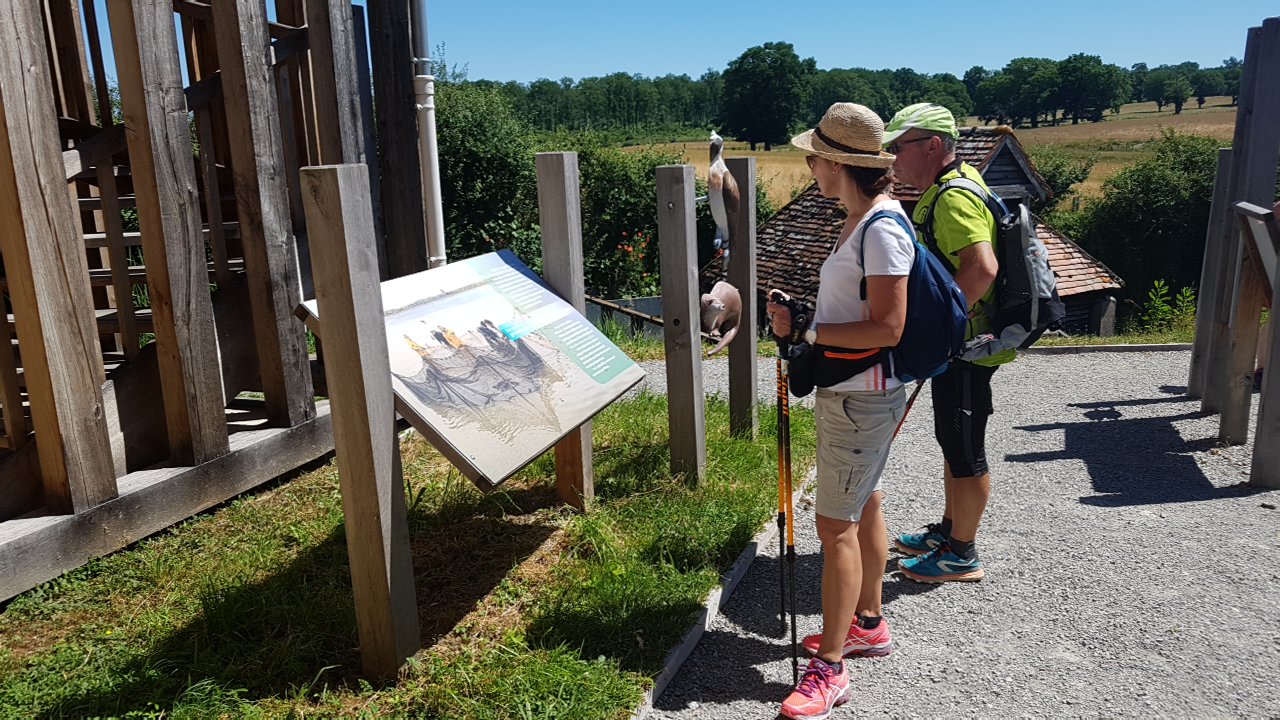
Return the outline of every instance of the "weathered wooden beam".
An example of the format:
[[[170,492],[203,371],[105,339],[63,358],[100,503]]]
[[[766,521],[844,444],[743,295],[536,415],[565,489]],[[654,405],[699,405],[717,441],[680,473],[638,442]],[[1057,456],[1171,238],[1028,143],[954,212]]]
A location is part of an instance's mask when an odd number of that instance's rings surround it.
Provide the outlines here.
[[[382,176],[382,204],[389,273],[392,278],[428,269],[426,224],[424,210],[415,98],[413,87],[414,68],[409,0],[368,0],[374,96],[378,110],[375,116],[378,160]],[[374,153],[374,147],[367,147],[365,152]]]
[[[1259,349],[1265,368],[1259,403],[1258,419],[1249,481],[1252,486],[1280,489],[1280,443],[1275,440],[1280,437],[1280,380],[1276,369],[1280,359],[1280,335],[1275,326],[1280,320],[1276,315],[1274,299],[1280,292],[1280,267],[1271,278],[1272,311],[1268,345]],[[1273,212],[1263,220],[1266,232],[1265,242],[1269,246],[1273,257],[1280,258],[1280,226]]]
[[[656,168],[657,209],[669,414],[669,440],[671,452],[671,469],[674,474],[683,474],[690,483],[701,482],[706,472],[706,445],[699,328],[695,209],[695,184],[693,167],[688,165],[671,165]]]
[[[1219,287],[1223,280],[1222,266],[1224,255],[1224,247],[1229,241],[1230,218],[1229,201],[1226,195],[1229,182],[1232,156],[1230,148],[1220,148],[1219,153],[1203,259],[1201,280],[1198,289],[1195,334],[1190,364],[1187,394],[1192,398],[1203,398],[1202,410],[1206,412],[1217,412],[1219,400],[1206,395],[1206,375],[1209,365],[1208,359],[1211,353],[1210,343],[1214,334],[1213,323],[1217,313],[1215,305],[1219,300]]]
[[[306,15],[310,38],[312,73],[311,82],[314,93],[316,126],[319,143],[319,160],[312,164],[366,163],[361,121],[360,98],[356,65],[354,27],[349,0],[306,0]]]
[[[1229,203],[1244,201],[1261,206],[1270,205],[1274,198],[1276,175],[1276,158],[1280,151],[1280,104],[1280,75],[1273,70],[1280,66],[1280,18],[1269,18],[1259,27],[1249,28],[1232,147],[1233,159],[1225,196]],[[1228,223],[1231,233],[1223,247],[1220,282],[1217,289],[1205,381],[1206,409],[1220,409],[1219,405],[1225,406],[1229,385],[1236,380],[1231,366],[1235,301],[1242,248],[1236,222],[1232,219]]]
[[[731,243],[728,274],[728,282],[738,289],[742,305],[735,338],[728,347],[730,428],[732,434],[755,439],[758,429],[758,369],[756,319],[757,315],[756,186],[756,158],[726,158],[726,165],[739,189],[739,204],[736,221],[730,221],[730,227],[735,228]]]
[[[383,280],[390,279],[384,222],[381,173],[379,169],[378,156],[374,150],[376,146],[373,116],[374,110],[370,72],[370,51],[366,42],[367,26],[364,7],[352,5],[350,9],[352,16],[355,55],[356,79],[360,104],[361,141],[365,151],[365,159],[369,170],[371,199],[375,231],[373,239],[378,251],[380,275]]]
[[[539,217],[542,239],[543,277],[550,288],[580,313],[585,313],[585,292],[579,175],[576,152],[538,153],[536,160]],[[592,442],[592,423],[588,421],[571,432],[555,446],[557,489],[561,500],[580,510],[588,510],[594,501],[594,476]]]
[[[127,144],[124,126],[113,126],[79,143],[74,147],[62,153],[65,178],[69,180],[104,161],[108,161],[113,155],[126,149]]]
[[[322,406],[316,418],[295,428],[274,428],[241,431],[232,436],[232,452],[198,467],[156,467],[121,477],[119,497],[75,516],[49,516],[10,521],[0,524],[0,600],[7,599],[102,555],[111,553],[326,454],[333,447],[327,406]]]
[[[169,445],[176,463],[197,465],[226,453],[228,446],[218,348],[208,285],[188,116],[180,73],[171,3],[154,0],[119,0],[108,7],[126,126],[132,139],[129,149],[143,245],[149,272],[152,307],[161,359],[161,375]]]
[[[283,171],[284,157],[266,25],[265,5],[259,0],[225,0],[213,6],[213,24],[219,52],[242,245],[249,282],[253,329],[258,351],[258,364],[270,422],[282,426],[294,426],[313,417],[315,410],[304,327],[292,313],[302,298],[291,222],[287,185]],[[216,185],[208,189],[216,198]]]
[[[101,363],[87,276],[88,271],[76,214],[65,180],[50,83],[39,13],[33,2],[0,4],[0,248],[9,280],[9,294],[22,347],[24,371],[39,450],[46,504],[56,513],[82,512],[117,495],[100,388]],[[5,412],[21,412],[21,403]]]
[[[1234,284],[1236,289],[1231,310],[1230,339],[1227,356],[1227,380],[1222,398],[1219,434],[1219,441],[1229,445],[1247,443],[1252,389],[1262,308],[1265,298],[1263,270],[1259,265],[1254,254],[1247,252],[1247,219],[1238,216],[1234,219],[1239,235],[1236,245],[1239,249]]]
[[[213,8],[210,4],[191,0],[173,0],[173,9],[178,14],[206,22],[214,23],[213,14]],[[266,26],[270,37],[274,39],[291,37],[301,28],[276,22],[268,22]]]
[[[60,114],[91,124],[97,123],[96,111],[91,100],[87,58],[85,50],[78,0],[44,0],[49,28],[50,55],[56,64],[51,70],[53,86],[61,101]]]
[[[394,678],[404,660],[419,648],[419,629],[402,477],[376,253],[367,241],[373,230],[367,169],[363,164],[303,168],[304,199],[312,241],[312,258],[326,376],[344,379],[329,386],[335,447],[343,499],[345,524],[364,674],[378,678]]]

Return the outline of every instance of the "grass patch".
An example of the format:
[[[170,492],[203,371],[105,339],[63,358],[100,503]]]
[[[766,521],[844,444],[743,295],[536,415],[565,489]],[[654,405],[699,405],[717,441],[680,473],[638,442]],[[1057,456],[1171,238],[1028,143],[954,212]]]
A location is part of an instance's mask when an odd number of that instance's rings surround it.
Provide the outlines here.
[[[772,515],[776,486],[772,413],[762,412],[761,434],[754,442],[728,437],[728,404],[715,398],[707,403],[708,478],[696,488],[669,474],[665,397],[643,395],[607,408],[593,423],[599,508],[587,516],[570,513],[555,501],[553,460],[544,455],[493,494],[481,495],[420,438],[409,437],[402,446],[423,647],[396,682],[377,688],[361,679],[337,471],[332,462],[251,496],[240,498],[14,598],[0,613],[0,717],[88,716],[167,717],[415,716],[461,718],[608,718],[625,716],[636,706],[663,658],[744,544]],[[813,462],[812,413],[798,407],[793,413],[793,446],[798,470]]]

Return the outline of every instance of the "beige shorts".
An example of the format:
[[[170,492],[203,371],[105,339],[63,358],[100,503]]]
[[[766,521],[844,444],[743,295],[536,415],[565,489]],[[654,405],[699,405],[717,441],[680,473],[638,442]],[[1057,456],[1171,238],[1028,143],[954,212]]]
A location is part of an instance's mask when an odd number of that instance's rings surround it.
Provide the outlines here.
[[[874,492],[879,490],[895,429],[902,418],[905,404],[905,391],[903,385],[892,390],[865,392],[835,392],[820,388],[816,391],[815,408],[817,435],[817,489],[816,512],[825,517],[852,522],[860,521],[863,508]]]

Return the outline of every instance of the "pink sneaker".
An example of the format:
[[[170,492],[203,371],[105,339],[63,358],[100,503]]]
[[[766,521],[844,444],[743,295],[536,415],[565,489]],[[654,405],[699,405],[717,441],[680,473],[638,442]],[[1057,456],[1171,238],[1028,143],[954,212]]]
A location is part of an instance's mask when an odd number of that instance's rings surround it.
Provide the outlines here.
[[[870,630],[862,628],[856,619],[849,629],[843,648],[843,657],[855,656],[872,657],[889,655],[892,651],[892,639],[887,620],[883,617],[878,626]],[[816,655],[823,639],[820,633],[806,636],[802,642],[803,649],[811,655]]]
[[[790,694],[782,704],[781,713],[784,717],[800,720],[823,720],[829,716],[833,708],[843,704],[849,700],[851,692],[847,669],[843,665],[839,672],[832,665],[816,657],[811,659],[794,692]]]

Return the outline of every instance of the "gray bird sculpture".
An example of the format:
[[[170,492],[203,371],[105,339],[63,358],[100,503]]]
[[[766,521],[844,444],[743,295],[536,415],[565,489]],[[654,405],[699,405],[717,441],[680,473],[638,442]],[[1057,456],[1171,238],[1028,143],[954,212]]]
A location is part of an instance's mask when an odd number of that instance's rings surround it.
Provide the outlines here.
[[[717,249],[722,251],[722,270],[727,273],[731,245],[736,233],[736,219],[739,207],[739,190],[735,180],[729,172],[725,164],[722,153],[724,140],[713,131],[710,137],[710,164],[708,182],[708,194],[712,213],[716,226],[714,245]]]

